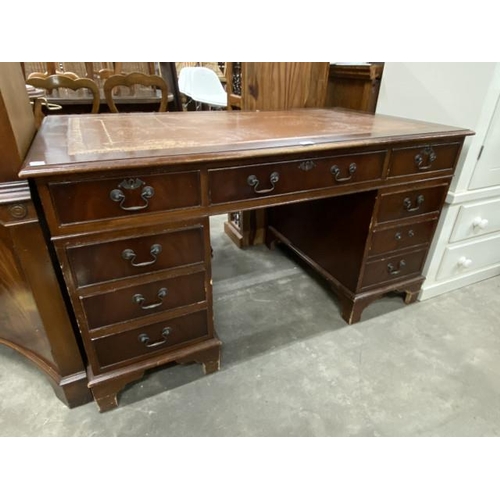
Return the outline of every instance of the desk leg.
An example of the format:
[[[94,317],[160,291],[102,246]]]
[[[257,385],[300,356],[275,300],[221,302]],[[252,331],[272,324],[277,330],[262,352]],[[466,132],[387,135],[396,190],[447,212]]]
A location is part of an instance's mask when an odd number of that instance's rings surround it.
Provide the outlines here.
[[[120,391],[124,389],[126,385],[142,378],[146,370],[168,364],[174,362],[181,364],[185,364],[195,362],[202,364],[205,375],[206,374],[214,373],[220,369],[220,365],[221,341],[215,336],[198,344],[185,347],[179,351],[168,352],[155,358],[148,359],[137,363],[135,367],[131,366],[122,368],[117,370],[98,374],[93,373],[90,366],[88,369],[89,386],[101,413],[115,408],[119,405],[117,396]]]
[[[104,412],[116,408],[118,404],[117,394],[128,384],[143,377],[144,375],[144,370],[132,372],[119,377],[109,378],[105,375],[100,376],[101,380],[95,380],[90,369],[89,370],[89,385],[100,412]]]
[[[397,289],[396,291],[400,292],[405,294],[404,300],[405,304],[411,304],[416,302],[424,280],[424,278],[422,278],[413,283],[408,284],[405,286]]]
[[[424,278],[420,276],[406,281],[400,284],[387,285],[369,292],[365,292],[356,296],[348,296],[341,292],[337,291],[342,307],[342,318],[349,324],[353,324],[359,322],[364,309],[374,301],[390,292],[400,293],[404,294],[404,300],[405,304],[410,304],[416,302],[423,282]]]
[[[378,295],[374,295],[370,296],[366,296],[361,298],[351,298],[344,296],[340,297],[342,309],[342,316],[345,321],[350,325],[359,322],[361,318],[362,313],[366,307],[378,297]]]
[[[202,364],[204,373],[206,375],[213,373],[220,370],[221,352],[221,342],[218,340],[219,344],[212,347],[203,351],[198,352],[192,355],[177,359],[176,362],[180,364],[186,364],[194,362]]]

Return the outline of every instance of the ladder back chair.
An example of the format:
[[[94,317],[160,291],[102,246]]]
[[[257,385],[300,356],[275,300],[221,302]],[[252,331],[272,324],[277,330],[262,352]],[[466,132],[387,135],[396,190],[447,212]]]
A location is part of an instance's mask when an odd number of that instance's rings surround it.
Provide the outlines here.
[[[56,89],[64,88],[76,91],[80,89],[86,89],[90,91],[93,97],[91,113],[98,113],[100,104],[100,100],[99,89],[96,83],[92,80],[88,78],[79,78],[71,73],[69,74],[55,74],[43,77],[38,76],[29,78],[27,79],[26,83],[34,87],[52,91]]]
[[[161,77],[157,75],[150,75],[138,72],[134,72],[127,74],[115,74],[106,79],[103,86],[105,98],[110,111],[117,114],[118,112],[113,94],[113,90],[119,86],[133,87],[135,85],[139,85],[145,87],[154,87],[161,90],[161,100],[159,108],[159,112],[163,112],[167,111],[168,99],[168,86],[165,80]]]

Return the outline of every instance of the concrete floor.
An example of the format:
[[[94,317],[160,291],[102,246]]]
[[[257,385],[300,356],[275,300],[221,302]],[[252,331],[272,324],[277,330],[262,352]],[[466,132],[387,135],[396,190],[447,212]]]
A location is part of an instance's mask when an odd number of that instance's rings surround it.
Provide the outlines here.
[[[121,392],[119,409],[100,415],[94,402],[70,411],[55,397],[49,384],[34,366],[6,347],[0,346],[0,436],[500,436],[500,276],[427,301],[406,306],[399,296],[384,297],[367,308],[360,323],[350,327],[340,318],[338,300],[314,275],[279,249],[271,253],[265,247],[238,251],[221,231],[225,216],[212,218],[214,259],[213,264],[216,327],[223,344],[223,360],[221,372],[205,377],[199,365],[174,366],[154,371]]]

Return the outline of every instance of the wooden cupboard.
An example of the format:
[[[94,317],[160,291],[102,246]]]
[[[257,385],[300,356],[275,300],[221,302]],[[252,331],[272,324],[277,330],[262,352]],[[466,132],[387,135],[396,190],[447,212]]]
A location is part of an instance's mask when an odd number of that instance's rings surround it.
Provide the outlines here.
[[[91,400],[92,396],[87,386],[87,376],[85,366],[75,333],[75,327],[60,284],[61,277],[54,263],[54,256],[45,238],[44,221],[27,181],[18,179],[18,172],[35,133],[34,117],[25,87],[23,74],[19,63],[0,63],[0,328],[0,343],[9,346],[34,363],[49,379],[57,396],[70,407],[78,406]]]

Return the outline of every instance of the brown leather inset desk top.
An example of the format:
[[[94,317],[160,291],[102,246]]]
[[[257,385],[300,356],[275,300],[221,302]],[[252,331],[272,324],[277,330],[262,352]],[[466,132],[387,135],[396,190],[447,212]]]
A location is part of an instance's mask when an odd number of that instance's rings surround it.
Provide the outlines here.
[[[107,168],[124,168],[120,160],[128,160],[127,167],[132,167],[129,160],[142,159],[137,165],[155,165],[162,161],[173,164],[210,159],[227,159],[251,156],[279,154],[281,148],[297,148],[297,152],[305,152],[367,145],[382,144],[389,139],[393,142],[397,139],[404,141],[410,139],[456,135],[460,136],[469,135],[470,131],[453,127],[379,115],[371,115],[336,109],[301,109],[288,111],[256,112],[141,113],[98,115],[77,115],[55,116],[46,118],[41,129],[34,142],[20,175],[26,177],[73,172],[89,172],[94,170],[93,162],[99,162],[99,169],[103,169],[103,162],[113,161]]]

